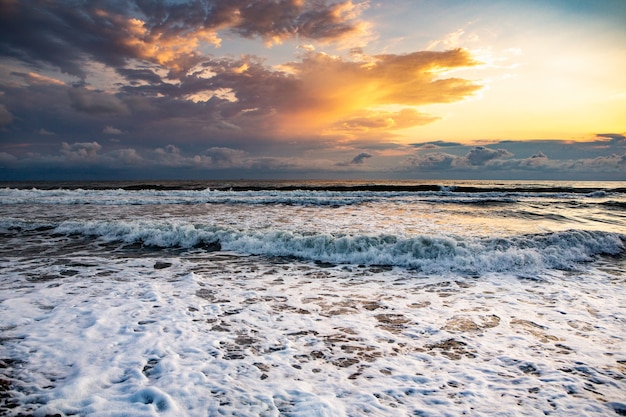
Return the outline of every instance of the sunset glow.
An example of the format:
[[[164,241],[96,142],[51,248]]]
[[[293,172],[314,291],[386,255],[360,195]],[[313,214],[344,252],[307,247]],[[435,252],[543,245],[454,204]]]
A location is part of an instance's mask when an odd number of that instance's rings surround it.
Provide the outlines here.
[[[71,176],[78,170],[94,178],[113,176],[151,177],[162,172],[159,149],[176,149],[165,176],[178,177],[176,167],[198,177],[255,176],[256,170],[269,177],[318,176],[423,178],[427,177],[496,177],[504,169],[521,178],[579,178],[592,173],[594,178],[624,179],[626,147],[626,31],[621,23],[626,17],[626,3],[616,0],[572,2],[506,2],[400,1],[387,4],[364,1],[259,0],[251,2],[214,0],[149,3],[131,1],[90,2],[77,6],[64,1],[0,2],[0,174],[8,179],[34,178],[51,171]],[[475,147],[506,151],[478,166],[431,165],[433,161],[467,156]],[[216,148],[238,157],[218,160],[209,156]],[[541,153],[546,157],[530,170],[524,161]],[[66,146],[86,151],[69,155]],[[120,155],[134,155],[131,166]],[[506,147],[511,140],[516,143],[515,150]],[[354,159],[365,152],[367,159]]]

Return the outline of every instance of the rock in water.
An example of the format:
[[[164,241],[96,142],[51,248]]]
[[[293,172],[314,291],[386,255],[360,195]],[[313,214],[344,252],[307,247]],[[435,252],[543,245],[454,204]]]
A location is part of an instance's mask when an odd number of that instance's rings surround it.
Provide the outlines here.
[[[171,265],[172,267],[172,263],[160,261],[157,261],[154,265],[154,269],[165,269],[170,267]]]

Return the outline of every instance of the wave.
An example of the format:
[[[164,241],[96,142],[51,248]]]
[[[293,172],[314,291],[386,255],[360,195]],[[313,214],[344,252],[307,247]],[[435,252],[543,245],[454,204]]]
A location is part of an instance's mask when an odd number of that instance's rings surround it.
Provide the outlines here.
[[[344,193],[331,191],[316,191],[304,190],[282,191],[275,190],[249,191],[215,190],[211,189],[197,190],[127,190],[123,189],[107,190],[95,190],[73,189],[51,190],[31,189],[27,190],[15,189],[0,189],[0,203],[7,205],[27,204],[72,205],[154,205],[177,204],[261,204],[308,205],[321,206],[348,205],[366,202],[381,198],[402,197],[403,193],[387,194],[368,192]]]
[[[392,235],[352,235],[290,232],[279,230],[246,231],[184,222],[160,221],[124,222],[92,221],[86,222],[66,221],[54,228],[51,233],[65,235],[80,235],[128,245],[140,245],[157,248],[203,248],[211,250],[223,250],[252,255],[291,257],[307,260],[338,264],[386,265],[415,269],[428,273],[452,271],[471,274],[491,272],[536,273],[548,269],[576,269],[582,263],[593,261],[600,255],[619,255],[625,252],[626,235],[597,231],[572,230],[552,233],[514,236],[506,238],[462,238],[457,236],[435,235],[402,236]]]
[[[562,189],[558,192],[554,189],[537,191],[537,189],[528,190],[512,189],[508,191],[466,187],[422,186],[340,187],[321,189],[289,189],[285,188],[277,189],[212,189],[190,190],[168,189],[98,189],[24,189],[8,188],[0,189],[0,204],[5,205],[34,204],[61,205],[118,205],[212,204],[285,205],[326,206],[341,206],[383,201],[388,202],[412,202],[419,201],[427,203],[490,206],[515,204],[524,198],[565,199],[573,201],[585,200],[593,204],[607,204],[613,207],[623,205],[622,197],[619,193],[595,192],[584,194],[576,192],[572,194]],[[612,195],[610,202],[603,203],[602,200]]]
[[[626,210],[626,201],[620,201],[611,200],[600,203],[601,205],[610,209],[625,210]]]
[[[160,191],[201,191],[209,189],[219,191],[298,191],[361,192],[365,191],[380,192],[419,192],[474,193],[496,192],[589,194],[597,197],[607,193],[626,193],[626,182],[600,182],[586,181],[582,182],[562,181],[442,181],[438,183],[408,180],[385,180],[375,181],[353,180],[248,180],[226,181],[207,180],[205,181],[91,181],[63,182],[0,182],[3,187],[12,187],[24,190],[35,189],[52,191],[57,190],[93,190]]]

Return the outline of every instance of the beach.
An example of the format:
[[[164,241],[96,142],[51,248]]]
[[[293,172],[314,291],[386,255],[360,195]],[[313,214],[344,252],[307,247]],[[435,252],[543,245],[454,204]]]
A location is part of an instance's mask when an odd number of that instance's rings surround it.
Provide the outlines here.
[[[8,186],[0,191],[0,264],[0,410],[3,415],[190,416],[351,416],[564,415],[601,416],[626,414],[626,308],[625,285],[626,197],[622,183],[573,183],[370,184],[305,182],[293,184],[124,184],[21,187]]]

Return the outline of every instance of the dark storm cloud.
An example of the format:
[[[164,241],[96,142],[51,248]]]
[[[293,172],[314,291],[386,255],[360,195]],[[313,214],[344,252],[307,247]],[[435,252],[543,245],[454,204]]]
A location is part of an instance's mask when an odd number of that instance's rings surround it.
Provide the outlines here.
[[[296,36],[323,40],[338,39],[357,30],[360,24],[349,14],[355,7],[350,1],[334,3],[291,0],[270,1],[216,0],[198,0],[175,4],[142,0],[130,1],[104,1],[98,0],[86,2],[32,0],[34,1],[5,2],[0,9],[0,55],[12,57],[35,66],[46,64],[59,68],[64,72],[84,79],[87,73],[85,66],[86,59],[92,59],[114,68],[123,68],[129,59],[139,59],[167,66],[171,71],[179,72],[193,65],[200,58],[195,49],[200,41],[219,45],[218,31],[232,31],[247,37],[260,37],[272,42],[278,42]],[[150,73],[138,74],[125,73],[131,77],[150,77]]]
[[[161,124],[166,120],[175,124],[185,121],[186,129],[195,128],[197,133],[219,130],[224,134],[224,130],[237,131],[252,129],[255,136],[268,136],[266,132],[274,123],[272,113],[288,108],[288,104],[298,99],[296,97],[300,90],[298,82],[294,77],[279,71],[274,71],[264,66],[259,58],[248,56],[241,58],[225,58],[205,59],[185,75],[178,77],[175,81],[164,79],[150,79],[159,77],[153,72],[145,70],[137,71],[123,71],[124,75],[132,76],[134,80],[151,81],[147,84],[123,86],[118,94],[131,109],[139,114],[139,118],[135,117],[135,121],[142,121],[145,127]],[[143,112],[134,104],[139,104],[149,107],[150,112]],[[144,121],[141,115],[147,116]],[[188,137],[193,141],[193,135]],[[211,74],[206,76],[205,71]]]
[[[73,2],[53,2],[33,0],[29,1],[10,2],[0,10],[0,55],[13,57],[37,67],[41,63],[50,64],[69,74],[84,78],[86,74],[83,68],[85,58],[90,57],[113,66],[122,66],[125,58],[131,55],[131,51],[122,49],[119,40],[124,34],[104,16],[95,12],[96,1],[90,5]]]
[[[246,37],[260,37],[266,39],[282,40],[297,35],[313,39],[336,39],[356,31],[359,24],[348,16],[356,7],[349,1],[338,2],[287,0],[268,1],[228,0],[199,0],[175,4],[138,0],[133,4],[149,22],[149,26],[152,31],[173,34],[178,36],[185,35],[195,28],[200,28],[216,30],[227,29]]]
[[[306,38],[321,40],[339,39],[358,30],[359,24],[347,16],[354,11],[355,7],[350,1],[332,3],[322,2],[308,2],[297,0],[257,1],[228,0],[211,2],[213,6],[210,21],[213,26],[218,27],[228,25],[234,31],[246,37],[260,37],[271,42],[278,42],[296,35]]]
[[[370,150],[380,146],[380,135],[388,137],[386,130],[406,128],[432,122],[438,119],[409,107],[394,111],[373,111],[367,108],[396,103],[406,106],[459,100],[481,88],[468,80],[442,78],[438,71],[477,64],[464,50],[361,56],[362,62],[309,51],[297,60],[275,68],[257,56],[214,56],[206,53],[207,44],[219,45],[221,32],[262,40],[276,44],[291,38],[338,41],[366,30],[359,17],[368,2],[309,0],[214,0],[178,2],[130,1],[91,1],[87,2],[34,0],[26,2],[5,2],[0,10],[0,57],[4,56],[0,85],[0,125],[5,142],[0,150],[23,158],[28,148],[57,153],[60,143],[90,143],[96,140],[102,147],[101,154],[130,148],[149,161],[148,153],[174,143],[190,157],[198,156],[202,163],[226,164],[216,155],[201,154],[206,147],[272,151],[281,140],[298,144],[290,152],[314,149],[322,145],[333,148],[336,135],[352,135],[349,140],[367,142]],[[375,94],[361,94],[365,83],[376,87]],[[56,133],[56,137],[32,136],[43,130]],[[25,146],[12,149],[12,142]],[[73,77],[60,76],[59,70]]]

